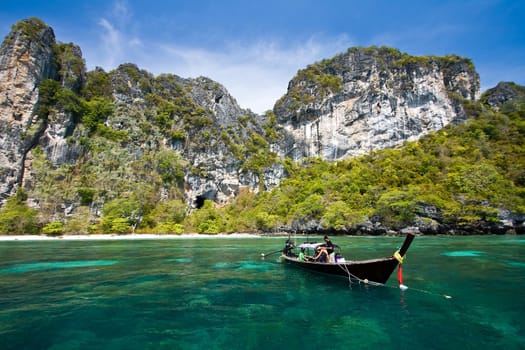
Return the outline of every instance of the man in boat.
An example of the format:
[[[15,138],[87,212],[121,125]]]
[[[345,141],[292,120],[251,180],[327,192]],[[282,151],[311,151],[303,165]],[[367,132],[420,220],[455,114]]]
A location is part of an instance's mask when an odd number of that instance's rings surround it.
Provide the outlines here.
[[[294,246],[293,242],[289,239],[288,239],[285,244],[285,246],[283,250],[284,255],[289,256],[294,256],[294,254],[292,252],[292,248],[293,250]]]
[[[326,242],[322,245],[325,247],[327,247],[327,250],[331,250],[332,253],[334,249],[334,246],[330,239],[325,235],[323,239]]]
[[[332,257],[334,252],[334,246],[330,239],[325,235],[323,239],[324,239],[325,243],[324,244],[319,246],[318,249],[317,253],[314,259],[317,261],[326,262],[330,262],[334,260],[330,258]]]
[[[324,238],[325,243],[323,246],[325,247],[327,254],[329,257],[333,257],[334,249],[334,245],[328,237],[328,236],[325,235]],[[333,258],[329,260],[333,260]]]

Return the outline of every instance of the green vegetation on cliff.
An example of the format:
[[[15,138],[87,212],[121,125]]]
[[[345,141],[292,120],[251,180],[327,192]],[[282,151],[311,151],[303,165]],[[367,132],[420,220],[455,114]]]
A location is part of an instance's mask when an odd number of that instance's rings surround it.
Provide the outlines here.
[[[373,218],[392,228],[429,224],[433,221],[432,215],[424,214],[425,208],[439,214],[441,222],[462,226],[476,225],[480,222],[496,222],[501,208],[517,213],[525,213],[525,105],[523,99],[506,103],[497,111],[478,102],[473,110],[478,112],[461,125],[449,126],[416,142],[409,142],[400,148],[377,151],[362,157],[335,162],[329,162],[313,158],[298,164],[287,159],[283,164],[288,175],[278,188],[255,195],[243,187],[232,203],[218,209],[211,201],[205,201],[202,208],[188,213],[182,194],[185,164],[180,156],[169,150],[139,155],[123,167],[121,159],[126,157],[113,141],[97,134],[83,141],[88,152],[83,160],[75,165],[64,164],[57,168],[53,167],[38,149],[33,150],[33,195],[40,200],[38,213],[24,205],[25,194],[11,198],[0,210],[1,233],[29,233],[41,230],[50,234],[103,232],[110,233],[147,232],[168,233],[196,232],[203,233],[273,231],[283,226],[299,228],[317,224],[321,229],[350,232]],[[253,155],[244,158],[245,165],[261,171],[270,161],[263,154],[257,155],[257,149],[263,150],[268,147],[266,140],[257,135],[251,135],[251,141],[244,147]],[[57,206],[80,200],[82,205],[67,217],[56,220]],[[101,219],[92,210],[102,203]],[[158,195],[164,191],[167,196],[163,199]]]
[[[232,231],[243,230],[274,230],[283,225],[300,228],[313,222],[324,229],[349,232],[374,217],[388,227],[396,228],[431,223],[432,218],[422,212],[427,208],[439,213],[441,222],[462,226],[477,225],[481,222],[498,222],[498,211],[503,208],[516,213],[525,213],[525,102],[514,102],[502,106],[500,113],[479,104],[477,110],[483,110],[479,115],[460,125],[447,127],[416,142],[410,142],[399,148],[378,151],[365,156],[334,163],[310,158],[300,165],[289,161],[285,163],[289,177],[282,181],[279,188],[253,196],[241,193],[234,203],[223,209],[222,221],[226,216]]]

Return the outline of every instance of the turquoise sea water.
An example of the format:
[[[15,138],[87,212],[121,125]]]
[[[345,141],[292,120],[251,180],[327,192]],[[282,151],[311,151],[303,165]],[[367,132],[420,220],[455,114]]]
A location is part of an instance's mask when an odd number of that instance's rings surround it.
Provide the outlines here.
[[[525,236],[477,236],[473,237],[416,237],[403,265],[404,283],[410,288],[404,292],[398,289],[395,272],[385,287],[350,284],[347,280],[312,274],[280,263],[276,254],[262,259],[261,255],[281,248],[284,238],[227,238],[113,241],[22,241],[0,242],[0,349],[6,349],[365,349],[525,349]],[[333,237],[334,243],[341,245],[346,259],[360,259],[391,255],[402,242],[400,237]]]

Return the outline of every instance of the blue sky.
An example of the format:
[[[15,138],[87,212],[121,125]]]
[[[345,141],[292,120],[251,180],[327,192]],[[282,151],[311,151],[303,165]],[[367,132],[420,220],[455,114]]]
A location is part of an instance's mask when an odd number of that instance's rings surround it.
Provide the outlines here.
[[[455,54],[472,59],[480,75],[482,90],[493,87],[500,81],[512,81],[525,86],[525,0],[429,0],[421,1],[395,0],[269,0],[261,1],[239,0],[176,0],[170,1],[150,0],[146,1],[130,0],[47,0],[0,0],[0,31],[3,38],[10,30],[11,25],[22,19],[34,16],[39,17],[54,29],[57,40],[61,42],[73,42],[81,47],[88,69],[100,66],[109,72],[120,64],[131,62],[154,74],[170,73],[185,77],[206,76],[224,85],[243,107],[260,113],[272,108],[276,100],[285,93],[288,83],[298,70],[309,64],[338,54],[353,46],[390,46],[413,55],[440,55]]]

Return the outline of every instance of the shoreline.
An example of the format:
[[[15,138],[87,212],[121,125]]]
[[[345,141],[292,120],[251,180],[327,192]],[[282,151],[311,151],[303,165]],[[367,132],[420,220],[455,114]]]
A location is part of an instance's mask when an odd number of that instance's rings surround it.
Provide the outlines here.
[[[199,239],[222,238],[259,238],[263,236],[256,234],[242,233],[222,234],[215,234],[213,235],[192,233],[194,234],[125,234],[121,235],[115,234],[103,234],[81,235],[68,235],[58,236],[36,235],[0,235],[0,241],[57,241],[61,240],[68,241],[108,240],[143,240],[166,239]]]

